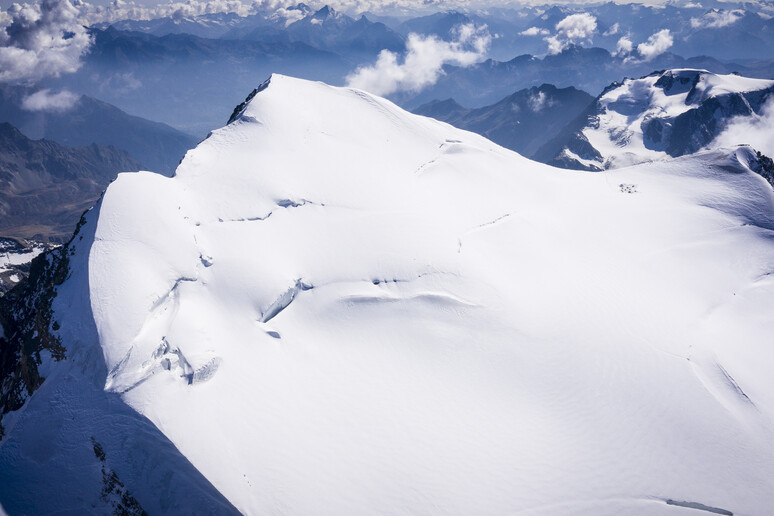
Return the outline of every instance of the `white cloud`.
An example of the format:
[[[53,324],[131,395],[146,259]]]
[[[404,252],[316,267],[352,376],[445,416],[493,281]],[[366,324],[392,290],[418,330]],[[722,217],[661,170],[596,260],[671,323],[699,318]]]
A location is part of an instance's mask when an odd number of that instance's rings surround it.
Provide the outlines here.
[[[620,56],[624,56],[630,54],[634,47],[633,43],[628,36],[623,36],[617,41],[616,55]]]
[[[580,41],[590,37],[597,31],[597,22],[595,17],[588,13],[580,13],[567,16],[556,25],[557,34],[569,40],[574,41]]]
[[[771,97],[763,107],[760,115],[733,117],[718,137],[711,143],[711,147],[731,147],[741,144],[747,144],[770,157],[774,157],[774,97]]]
[[[536,94],[530,96],[527,100],[528,106],[532,112],[539,112],[545,107],[551,107],[555,105],[555,101],[551,98],[547,96],[544,92],[541,91]]]
[[[620,29],[619,23],[615,23],[602,35],[605,36],[610,36],[618,34],[618,33]]]
[[[525,36],[530,36],[547,35],[550,33],[547,29],[543,29],[534,26],[520,32],[519,34]]]
[[[597,22],[595,17],[588,13],[579,13],[570,15],[561,20],[555,27],[557,32],[554,36],[544,38],[549,46],[548,50],[550,54],[555,54],[560,52],[571,44],[577,44],[587,40],[590,41],[597,28]]]
[[[436,82],[443,72],[441,67],[448,62],[462,66],[469,66],[480,60],[491,43],[491,36],[485,26],[477,27],[472,24],[466,24],[455,28],[456,38],[452,42],[444,41],[434,36],[424,36],[413,33],[409,34],[406,45],[407,51],[401,64],[396,53],[383,49],[374,65],[361,67],[347,77],[348,86],[365,90],[378,95],[387,95],[397,91],[418,91]]]
[[[79,10],[68,0],[44,0],[39,4],[12,4],[0,21],[0,82],[22,82],[33,83],[43,78],[76,71],[81,66],[80,57],[86,53],[91,44],[91,38],[79,21]]]
[[[548,43],[548,54],[557,54],[561,52],[565,47],[566,43],[558,38],[558,36],[552,36],[543,39]]]
[[[283,7],[278,9],[268,17],[272,19],[277,19],[284,20],[284,26],[287,27],[293,23],[299,21],[305,17],[305,13],[299,9],[288,9]],[[312,20],[313,23],[316,20]]]
[[[723,10],[713,10],[706,13],[699,18],[691,18],[690,23],[693,28],[721,28],[732,24],[741,19],[744,15],[744,11],[740,10],[727,11]]]
[[[647,62],[662,54],[673,45],[673,38],[669,29],[663,29],[650,36],[647,41],[638,45],[637,50],[641,57],[643,62]]]
[[[43,89],[24,98],[22,102],[22,108],[29,111],[52,111],[61,112],[66,111],[73,107],[80,97],[72,92],[66,91],[61,91],[57,93],[51,93],[49,89]]]

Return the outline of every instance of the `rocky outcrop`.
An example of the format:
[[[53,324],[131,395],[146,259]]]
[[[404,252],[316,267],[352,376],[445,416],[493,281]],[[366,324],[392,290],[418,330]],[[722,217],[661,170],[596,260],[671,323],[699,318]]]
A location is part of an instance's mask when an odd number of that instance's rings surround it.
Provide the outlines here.
[[[33,260],[30,266],[29,276],[0,298],[0,327],[4,330],[0,334],[0,439],[4,433],[1,416],[11,411],[19,409],[45,379],[38,371],[45,352],[55,361],[66,359],[66,351],[57,332],[61,326],[53,315],[52,303],[57,295],[57,288],[68,277],[70,248],[68,244],[40,255]],[[83,216],[72,239],[78,237],[79,230],[84,221]]]

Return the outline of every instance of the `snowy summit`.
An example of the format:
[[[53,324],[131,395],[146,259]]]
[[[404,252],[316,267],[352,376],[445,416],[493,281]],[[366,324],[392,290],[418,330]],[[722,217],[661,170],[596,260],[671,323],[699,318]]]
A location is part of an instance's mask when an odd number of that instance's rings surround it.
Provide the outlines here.
[[[46,380],[21,411],[7,414],[0,454],[0,496],[8,513],[43,513],[55,503],[76,512],[100,508],[105,468],[115,472],[123,487],[148,513],[237,510],[246,514],[687,514],[701,508],[720,514],[759,514],[771,507],[774,484],[774,351],[770,343],[774,330],[774,192],[757,170],[756,154],[745,146],[592,174],[563,170],[532,162],[477,135],[402,110],[390,102],[360,91],[274,75],[234,117],[186,155],[173,178],[147,172],[118,175],[71,244],[70,271],[52,304],[67,360],[44,360]],[[60,477],[49,493],[25,494],[20,488]],[[55,447],[40,422],[59,428]]]

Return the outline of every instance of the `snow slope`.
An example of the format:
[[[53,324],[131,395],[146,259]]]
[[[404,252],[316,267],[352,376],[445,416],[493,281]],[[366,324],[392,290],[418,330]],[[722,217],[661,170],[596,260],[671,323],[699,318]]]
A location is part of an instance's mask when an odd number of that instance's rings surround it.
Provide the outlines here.
[[[104,358],[105,395],[118,397],[149,420],[231,504],[245,514],[696,514],[696,508],[728,514],[761,514],[774,504],[774,382],[771,337],[774,332],[774,197],[771,186],[747,167],[754,153],[746,146],[596,174],[560,170],[532,162],[481,137],[401,110],[391,103],[362,92],[273,75],[232,124],[218,130],[187,155],[173,179],[150,173],[121,174],[106,192],[73,259],[77,270],[64,286],[87,288],[92,318]],[[71,346],[74,306],[56,306],[66,346]],[[142,504],[153,497],[128,464],[126,485]],[[13,495],[0,491],[0,502],[11,512]],[[24,438],[11,428],[11,440]]]
[[[735,75],[716,75],[703,70],[677,69],[655,73],[639,79],[627,79],[603,93],[597,101],[596,112],[579,132],[596,152],[583,153],[573,152],[571,144],[563,149],[563,159],[576,161],[584,167],[594,169],[609,169],[691,153],[703,148],[707,149],[749,143],[758,143],[768,137],[770,127],[763,123],[751,127],[766,111],[765,102],[768,97],[774,98],[774,81],[748,78]],[[767,153],[769,145],[758,149]],[[749,120],[746,128],[737,127]]]

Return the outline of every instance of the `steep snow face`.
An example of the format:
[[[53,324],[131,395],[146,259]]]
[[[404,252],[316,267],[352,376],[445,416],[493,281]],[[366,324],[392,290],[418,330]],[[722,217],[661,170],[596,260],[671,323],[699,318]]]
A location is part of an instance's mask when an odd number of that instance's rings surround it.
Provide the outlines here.
[[[692,153],[704,148],[717,148],[716,140],[731,119],[757,119],[763,109],[766,100],[774,91],[774,81],[748,78],[732,75],[717,75],[702,70],[676,69],[638,79],[627,79],[620,85],[602,94],[597,103],[597,113],[580,132],[596,152],[585,155],[574,155],[569,148],[564,149],[565,158],[577,160],[584,168],[600,169],[617,168],[633,164]],[[734,134],[725,131],[719,145],[735,145],[760,141],[758,133],[765,134],[766,126],[756,130],[738,131]]]
[[[149,173],[123,174],[106,190],[87,264],[91,307],[108,371],[105,387],[153,422],[203,475],[240,511],[250,514],[502,514],[523,511],[533,514],[680,514],[684,507],[700,507],[757,515],[774,504],[774,351],[770,342],[774,331],[774,200],[771,187],[747,167],[754,154],[746,147],[596,174],[566,171],[531,162],[476,135],[405,112],[385,100],[360,92],[275,75],[235,120],[188,153],[173,179]]]

